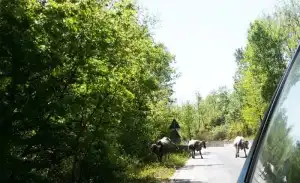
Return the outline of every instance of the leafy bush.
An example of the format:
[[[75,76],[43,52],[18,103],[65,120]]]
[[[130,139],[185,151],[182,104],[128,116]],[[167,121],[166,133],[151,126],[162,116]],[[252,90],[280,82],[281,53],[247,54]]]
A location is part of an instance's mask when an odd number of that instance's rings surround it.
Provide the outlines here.
[[[218,126],[214,128],[213,129],[211,132],[211,140],[224,140],[227,136],[227,126],[223,125],[219,126]]]
[[[197,139],[204,140],[206,141],[211,140],[211,133],[207,131],[202,129],[203,130],[200,130],[196,136]]]

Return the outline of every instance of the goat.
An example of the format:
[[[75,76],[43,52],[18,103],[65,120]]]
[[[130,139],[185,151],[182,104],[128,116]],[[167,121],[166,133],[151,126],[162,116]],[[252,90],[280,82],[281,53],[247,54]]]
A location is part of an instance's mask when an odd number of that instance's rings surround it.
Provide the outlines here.
[[[164,156],[169,158],[169,154],[175,151],[175,150],[179,150],[178,146],[174,143],[172,142],[170,138],[166,137],[163,137],[163,138],[157,141],[156,144],[152,144],[151,147],[151,151],[155,154],[157,155],[159,161],[161,162],[163,157]]]
[[[195,158],[195,152],[196,150],[200,152],[199,153],[201,157],[202,160],[203,158],[201,151],[203,147],[204,148],[206,149],[206,145],[205,141],[194,140],[190,140],[188,144],[188,149],[192,151],[191,152],[192,158]]]
[[[241,136],[237,136],[235,139],[233,144],[236,150],[235,158],[236,156],[236,158],[239,157],[239,152],[240,148],[242,150],[244,150],[245,156],[246,158],[247,156],[246,149],[249,149],[249,142],[247,140],[243,140],[245,139]]]

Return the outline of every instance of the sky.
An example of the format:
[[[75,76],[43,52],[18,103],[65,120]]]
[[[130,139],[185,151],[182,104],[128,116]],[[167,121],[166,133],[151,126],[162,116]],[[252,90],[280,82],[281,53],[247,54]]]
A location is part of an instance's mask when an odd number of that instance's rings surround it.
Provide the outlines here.
[[[138,4],[147,9],[147,12],[155,16],[159,21],[158,25],[153,31],[155,40],[164,44],[172,54],[176,55],[176,67],[181,76],[176,81],[174,88],[174,96],[177,100],[177,103],[180,104],[188,100],[194,103],[195,99],[195,93],[198,92],[204,97],[211,91],[221,86],[226,86],[232,90],[233,77],[236,67],[234,55],[235,49],[246,45],[247,31],[251,22],[264,13],[268,13],[274,11],[274,5],[277,4],[277,0],[186,0],[137,0]]]

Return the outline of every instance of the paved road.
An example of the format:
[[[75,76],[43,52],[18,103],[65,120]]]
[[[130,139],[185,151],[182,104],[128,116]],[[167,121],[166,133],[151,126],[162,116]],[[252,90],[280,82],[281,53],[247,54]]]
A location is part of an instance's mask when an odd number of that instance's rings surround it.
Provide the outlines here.
[[[231,143],[222,147],[209,147],[203,151],[203,159],[201,159],[198,153],[195,159],[190,158],[184,167],[177,170],[171,179],[171,183],[176,183],[174,182],[181,183],[232,183],[236,182],[245,160],[244,156],[244,152],[240,152],[240,158],[235,158],[235,150]]]

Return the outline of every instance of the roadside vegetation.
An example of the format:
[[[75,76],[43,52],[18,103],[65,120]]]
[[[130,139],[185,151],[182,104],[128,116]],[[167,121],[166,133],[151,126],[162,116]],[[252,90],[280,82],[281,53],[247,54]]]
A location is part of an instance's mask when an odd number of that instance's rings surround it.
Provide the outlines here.
[[[165,160],[161,163],[157,162],[153,162],[144,164],[136,165],[133,169],[129,170],[130,174],[129,172],[131,182],[168,182],[168,178],[170,178],[174,173],[176,169],[182,167],[186,162],[189,156],[187,152],[184,152],[180,153],[175,153],[170,155],[169,159]]]
[[[195,138],[206,140],[217,140],[230,139],[237,135],[254,136],[259,126],[260,119],[266,109],[284,71],[296,48],[300,37],[299,20],[300,3],[296,1],[289,1],[284,5],[280,5],[272,15],[266,15],[250,23],[248,34],[248,43],[235,51],[237,69],[234,79],[234,90],[230,91],[225,87],[220,87],[204,98],[198,92],[195,103],[188,102],[178,106],[172,96],[173,92],[172,88],[178,74],[172,65],[175,61],[175,56],[162,44],[154,41],[151,30],[155,23],[154,19],[146,14],[131,0],[16,0],[0,0],[0,7],[0,139],[0,182],[62,182],[66,183],[105,182],[151,182],[164,181],[173,174],[176,168],[184,165],[188,155],[184,153],[172,154],[170,159],[160,164],[149,150],[149,144],[164,136],[169,136],[168,127],[174,117],[181,126],[180,134],[184,140]]]

